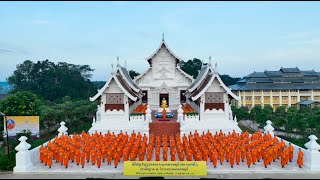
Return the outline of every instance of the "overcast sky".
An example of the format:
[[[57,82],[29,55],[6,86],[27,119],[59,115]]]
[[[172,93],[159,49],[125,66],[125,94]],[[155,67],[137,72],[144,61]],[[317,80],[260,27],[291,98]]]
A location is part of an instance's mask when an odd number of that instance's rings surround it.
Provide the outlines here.
[[[218,71],[222,74],[228,74],[232,76],[242,77],[254,71],[279,70],[281,66],[286,67],[298,67],[302,70],[313,70],[320,71],[320,2],[124,2],[0,2],[0,81],[3,81],[12,74],[18,64],[28,59],[34,61],[48,59],[55,62],[63,61],[75,64],[89,64],[94,70],[92,80],[106,80],[111,70],[111,63],[115,63],[118,55],[121,63],[127,60],[127,67],[141,73],[149,66],[146,58],[152,54],[158,47],[162,38],[162,33],[165,33],[165,39],[170,49],[177,55],[185,60],[196,58],[202,59],[207,62],[209,56],[212,56],[212,62],[218,61]]]

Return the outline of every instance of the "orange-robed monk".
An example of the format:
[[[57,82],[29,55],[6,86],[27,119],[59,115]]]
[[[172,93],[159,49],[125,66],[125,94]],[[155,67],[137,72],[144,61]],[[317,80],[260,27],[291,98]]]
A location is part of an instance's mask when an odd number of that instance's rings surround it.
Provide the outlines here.
[[[163,119],[166,120],[166,112],[165,107],[162,112],[163,116]]]
[[[219,154],[215,151],[214,153],[213,151],[213,159],[212,163],[213,163],[215,169],[217,167],[218,155]]]
[[[80,162],[83,169],[84,168],[86,155],[84,151],[83,150],[80,154],[80,160],[81,158]]]
[[[64,154],[63,163],[64,167],[65,165],[65,168],[68,168],[69,160],[69,152],[65,152]]]
[[[301,148],[299,148],[298,156],[297,161],[297,165],[298,163],[299,168],[302,168],[303,164],[303,158],[304,154],[301,150]]]
[[[52,165],[53,156],[53,152],[49,151],[48,153],[47,164],[50,169]]]
[[[81,158],[80,154],[81,156],[80,149],[77,149],[75,153],[76,159],[76,164],[79,165],[80,163],[80,159]]]
[[[231,168],[233,168],[235,163],[235,154],[232,152],[230,155],[230,164]]]

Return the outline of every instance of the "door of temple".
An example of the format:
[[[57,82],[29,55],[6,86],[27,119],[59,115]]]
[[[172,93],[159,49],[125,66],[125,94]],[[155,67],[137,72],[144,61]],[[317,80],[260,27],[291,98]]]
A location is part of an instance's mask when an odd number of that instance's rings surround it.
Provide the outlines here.
[[[148,100],[148,91],[141,91],[145,94],[142,98],[142,102],[144,103],[145,101],[147,104]]]
[[[159,107],[160,107],[163,99],[164,97],[167,102],[168,107],[169,105],[169,94],[167,93],[163,93],[162,95],[162,92],[159,96],[160,100],[159,98]]]

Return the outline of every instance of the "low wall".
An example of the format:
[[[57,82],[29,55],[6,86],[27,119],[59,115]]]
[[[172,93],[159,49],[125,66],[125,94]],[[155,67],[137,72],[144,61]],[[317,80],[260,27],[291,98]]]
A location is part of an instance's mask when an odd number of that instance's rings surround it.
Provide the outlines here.
[[[130,122],[143,122],[145,118],[144,119],[144,115],[138,115],[140,116],[135,115],[137,116],[130,116],[129,119],[130,117]]]

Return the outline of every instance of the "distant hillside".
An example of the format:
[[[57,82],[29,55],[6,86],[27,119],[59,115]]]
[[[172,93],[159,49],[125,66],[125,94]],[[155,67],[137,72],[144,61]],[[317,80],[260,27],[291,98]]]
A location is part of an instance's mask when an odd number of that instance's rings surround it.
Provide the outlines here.
[[[7,82],[0,82],[0,94],[8,94],[12,88]]]

